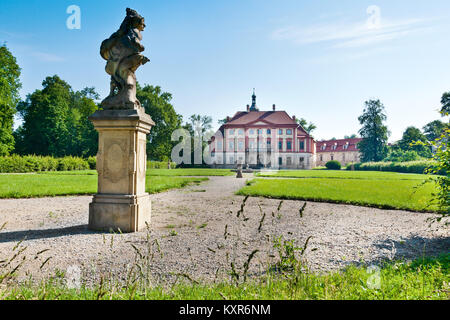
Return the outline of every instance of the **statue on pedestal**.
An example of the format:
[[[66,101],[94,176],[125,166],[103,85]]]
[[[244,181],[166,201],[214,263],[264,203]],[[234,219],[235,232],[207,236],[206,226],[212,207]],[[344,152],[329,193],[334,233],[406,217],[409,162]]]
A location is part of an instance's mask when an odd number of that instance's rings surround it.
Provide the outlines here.
[[[98,190],[89,206],[89,228],[95,230],[133,232],[145,229],[151,218],[151,204],[150,197],[146,190],[147,157],[146,153],[147,135],[155,124],[136,98],[136,79],[135,70],[150,60],[141,54],[144,50],[141,32],[145,27],[144,18],[135,11],[127,8],[127,14],[118,31],[112,34],[110,38],[102,42],[100,52],[102,57],[107,60],[106,71],[111,77],[110,94],[101,102],[102,110],[98,110],[88,118],[99,133],[99,138],[97,158]]]
[[[140,53],[144,51],[144,47],[141,43],[142,37],[141,32],[146,26],[143,17],[134,10],[126,8],[126,16],[121,25],[118,31],[114,32],[110,37],[102,42],[100,50],[100,54],[107,62],[105,69],[108,74],[111,75],[110,90],[109,96],[104,99],[101,103],[102,109],[136,109],[140,107],[140,103],[136,98],[136,79],[135,72],[138,67],[150,61],[149,59]]]

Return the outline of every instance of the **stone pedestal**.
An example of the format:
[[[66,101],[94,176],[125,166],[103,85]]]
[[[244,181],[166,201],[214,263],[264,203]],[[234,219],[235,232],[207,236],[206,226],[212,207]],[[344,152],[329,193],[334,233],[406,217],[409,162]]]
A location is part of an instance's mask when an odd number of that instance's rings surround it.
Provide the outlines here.
[[[99,110],[89,117],[99,134],[99,142],[97,158],[98,184],[98,193],[94,196],[89,208],[89,228],[95,230],[133,232],[143,229],[150,222],[151,212],[151,204],[149,194],[145,192],[146,168],[147,159],[146,154],[146,137],[154,123],[149,115],[144,112],[143,107],[136,110]]]

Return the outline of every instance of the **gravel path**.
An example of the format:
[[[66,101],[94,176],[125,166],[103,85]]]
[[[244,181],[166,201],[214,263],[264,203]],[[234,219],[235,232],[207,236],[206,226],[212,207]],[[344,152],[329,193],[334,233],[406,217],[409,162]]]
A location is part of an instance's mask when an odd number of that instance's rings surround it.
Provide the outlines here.
[[[246,175],[243,180],[232,177],[209,177],[210,180],[199,185],[152,195],[152,220],[150,230],[150,241],[146,240],[148,235],[146,231],[130,234],[114,234],[95,232],[87,229],[88,207],[92,197],[88,196],[0,200],[0,227],[6,222],[4,229],[0,233],[0,261],[11,258],[21,249],[27,248],[15,258],[7,268],[13,268],[26,256],[20,268],[20,277],[31,275],[36,279],[53,275],[58,270],[64,271],[73,266],[79,267],[86,281],[97,281],[101,275],[112,274],[122,280],[126,278],[127,270],[135,261],[136,249],[146,252],[149,241],[152,245],[151,273],[155,279],[173,278],[181,274],[188,274],[192,279],[209,280],[226,276],[232,260],[241,269],[251,252],[258,249],[249,271],[249,275],[260,274],[276,255],[272,240],[282,235],[286,239],[294,239],[300,247],[311,236],[305,256],[309,266],[313,271],[320,272],[339,269],[351,263],[375,263],[387,259],[412,259],[426,255],[434,255],[449,251],[450,241],[448,229],[428,225],[427,221],[433,214],[377,209],[346,205],[308,202],[301,218],[299,211],[305,201],[283,201],[279,212],[280,199],[249,198],[239,219],[237,215],[244,197],[233,195],[252,175]],[[259,228],[264,212],[265,216]]]

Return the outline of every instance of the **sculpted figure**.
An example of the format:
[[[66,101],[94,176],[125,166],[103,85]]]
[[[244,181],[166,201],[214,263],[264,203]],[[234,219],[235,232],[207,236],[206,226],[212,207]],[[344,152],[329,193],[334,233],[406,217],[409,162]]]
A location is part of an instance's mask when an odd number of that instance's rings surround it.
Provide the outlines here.
[[[134,10],[126,8],[126,16],[119,29],[108,38],[101,43],[100,54],[107,62],[105,69],[108,74],[111,75],[110,92],[108,96],[102,101],[101,106],[105,109],[136,109],[141,106],[139,101],[136,98],[136,79],[135,72],[139,66],[151,61],[140,53],[144,51],[144,47],[141,43],[142,37],[141,32],[145,27],[144,18]]]

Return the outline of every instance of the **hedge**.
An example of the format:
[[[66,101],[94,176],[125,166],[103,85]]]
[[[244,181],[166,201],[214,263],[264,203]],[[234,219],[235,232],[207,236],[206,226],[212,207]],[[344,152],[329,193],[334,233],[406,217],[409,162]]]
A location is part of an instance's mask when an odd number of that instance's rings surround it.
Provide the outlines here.
[[[352,165],[354,166],[354,170],[367,171],[384,171],[404,173],[416,173],[421,174],[425,173],[425,169],[426,169],[434,164],[434,161],[421,160],[420,161],[398,162],[370,162],[360,163],[348,164],[346,168],[348,170],[352,170]],[[438,174],[446,174],[445,172],[441,172]]]
[[[82,170],[89,169],[90,166],[87,160],[82,158],[69,156],[61,158],[55,158],[48,156],[42,156],[28,155],[26,156],[13,155],[7,156],[0,157],[0,173],[21,173],[47,171],[61,171]]]
[[[333,160],[329,161],[325,165],[328,170],[339,170],[341,169],[341,165],[339,161]]]
[[[96,157],[90,157],[86,159],[78,157],[69,156],[61,158],[56,158],[49,156],[42,156],[28,155],[26,156],[13,155],[9,156],[4,156],[0,157],[0,173],[26,173],[31,172],[54,171],[64,171],[96,169]],[[147,166],[148,169],[167,169],[168,163],[164,161],[159,162],[157,161],[148,161]],[[171,162],[169,167],[175,168],[177,163]]]

